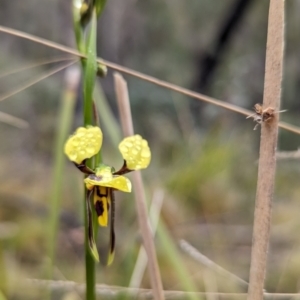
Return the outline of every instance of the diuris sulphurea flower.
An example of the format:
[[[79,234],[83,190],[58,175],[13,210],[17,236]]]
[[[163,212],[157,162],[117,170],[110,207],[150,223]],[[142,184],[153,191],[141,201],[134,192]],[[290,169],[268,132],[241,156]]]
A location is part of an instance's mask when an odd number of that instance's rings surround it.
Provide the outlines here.
[[[103,137],[101,129],[96,126],[90,126],[88,127],[79,127],[71,137],[67,141],[64,149],[65,153],[78,169],[86,175],[84,182],[86,187],[86,191],[88,230],[89,245],[91,252],[96,260],[99,261],[99,257],[93,233],[92,206],[96,212],[99,226],[107,227],[110,223],[110,242],[109,255],[107,261],[108,265],[112,263],[114,257],[115,243],[114,221],[115,211],[115,204],[114,191],[131,192],[131,181],[123,175],[132,171],[147,168],[151,159],[151,152],[147,141],[139,135],[130,136],[123,139],[119,145],[119,149],[124,161],[123,166],[116,172],[114,168],[102,163],[93,169],[86,166],[86,160],[96,155],[101,149]]]

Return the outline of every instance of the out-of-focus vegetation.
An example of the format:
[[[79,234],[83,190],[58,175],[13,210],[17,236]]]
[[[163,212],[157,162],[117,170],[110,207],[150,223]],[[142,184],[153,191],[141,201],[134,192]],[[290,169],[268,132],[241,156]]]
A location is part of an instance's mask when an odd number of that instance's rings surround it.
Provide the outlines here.
[[[249,269],[253,213],[256,183],[259,130],[253,131],[254,124],[242,116],[208,105],[134,78],[126,77],[129,87],[135,131],[148,139],[153,153],[153,161],[144,175],[149,199],[158,188],[166,191],[161,215],[175,244],[184,238],[209,258],[247,281]],[[231,15],[237,0],[218,1],[194,0],[136,1],[108,0],[103,17],[99,20],[98,56],[182,86],[203,92],[210,96],[248,108],[262,101],[268,1],[250,1],[245,11],[234,27],[218,58],[208,82],[200,85],[198,80],[204,66],[199,63],[208,53],[212,55],[220,33]],[[0,103],[0,110],[27,120],[30,125],[29,129],[22,130],[0,123],[0,179],[0,290],[9,291],[10,299],[40,299],[42,293],[37,284],[29,284],[25,278],[45,278],[47,235],[45,225],[49,210],[54,144],[63,85],[63,71]],[[299,290],[300,240],[297,229],[300,225],[298,216],[300,191],[299,184],[299,161],[278,161],[273,211],[272,234],[266,283],[266,290],[270,292],[295,292]],[[56,243],[55,279],[84,282],[83,231],[81,196],[83,185],[81,176],[69,162],[63,177],[63,187],[59,234]],[[0,23],[41,37],[74,47],[74,40],[71,16],[71,1],[13,1],[5,0],[1,2]],[[140,245],[140,240],[132,195],[123,195],[117,195],[116,230],[116,255],[114,264],[107,268],[97,265],[97,282],[112,285],[128,286]],[[282,120],[299,126],[299,91],[300,69],[298,54],[300,45],[299,0],[288,0],[286,4],[286,53],[282,108],[289,110],[281,115]],[[57,51],[22,39],[0,33],[0,75],[28,64],[65,55]],[[52,67],[46,65],[5,77],[0,77],[0,96],[16,89],[29,79],[40,75]],[[156,246],[165,289],[179,289],[183,288],[162,244],[157,237]],[[206,291],[204,266],[196,263],[187,254],[179,252],[198,291]],[[104,161],[118,168],[122,162],[104,125]],[[278,150],[296,150],[300,143],[299,136],[281,130]],[[116,104],[111,70],[106,78],[101,80],[106,98],[117,120]],[[227,279],[215,274],[216,286],[219,291],[245,291]],[[82,104],[79,89],[73,127],[82,124]],[[54,299],[77,299],[78,295],[58,293]],[[150,287],[147,272],[142,281],[142,287]],[[101,230],[98,240],[99,249],[104,244]]]

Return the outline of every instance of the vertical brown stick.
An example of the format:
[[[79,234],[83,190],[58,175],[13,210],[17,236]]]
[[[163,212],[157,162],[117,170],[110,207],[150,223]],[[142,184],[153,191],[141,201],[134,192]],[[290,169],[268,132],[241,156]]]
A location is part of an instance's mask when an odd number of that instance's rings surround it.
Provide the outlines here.
[[[147,255],[149,264],[148,265],[151,282],[153,291],[154,299],[159,300],[164,299],[163,292],[163,288],[158,264],[154,245],[153,238],[149,224],[143,183],[141,175],[139,171],[134,171],[132,177],[133,175],[133,187],[134,189],[139,226],[142,234],[143,242]],[[129,98],[127,87],[127,83],[119,73],[114,73],[114,78],[120,117],[124,136],[129,136],[134,134]]]
[[[254,220],[252,253],[251,258],[250,276],[248,296],[248,300],[259,300],[263,299],[263,291],[266,268],[267,255],[270,231],[271,207],[273,195],[276,164],[276,151],[278,131],[278,114],[275,114],[273,119],[269,122],[262,123],[261,134],[260,153],[258,171],[258,178]],[[266,108],[269,106],[279,110],[280,104],[283,61],[284,35],[284,0],[270,0],[269,17],[268,27],[265,76],[263,107]]]

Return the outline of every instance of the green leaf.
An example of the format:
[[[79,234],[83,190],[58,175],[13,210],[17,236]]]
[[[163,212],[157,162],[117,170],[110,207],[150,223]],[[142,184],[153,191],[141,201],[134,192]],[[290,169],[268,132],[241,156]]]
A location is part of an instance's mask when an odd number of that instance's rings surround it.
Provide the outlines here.
[[[76,41],[77,47],[80,52],[85,53],[84,38],[83,29],[81,23],[81,9],[82,5],[81,0],[73,0],[73,23]]]
[[[97,16],[99,17],[102,12],[104,7],[106,3],[106,0],[94,0],[94,6],[96,9]]]

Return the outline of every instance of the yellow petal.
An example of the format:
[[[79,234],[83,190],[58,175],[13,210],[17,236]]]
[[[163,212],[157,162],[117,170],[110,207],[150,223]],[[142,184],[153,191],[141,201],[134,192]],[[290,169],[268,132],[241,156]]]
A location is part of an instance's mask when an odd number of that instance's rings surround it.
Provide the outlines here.
[[[148,142],[139,135],[135,135],[133,136],[127,137],[123,139],[123,140],[119,145],[119,149],[123,157],[126,162],[128,169],[133,170],[137,170],[147,168],[150,162],[151,158],[151,153],[150,149],[148,145]]]
[[[103,184],[103,186],[111,187],[117,190],[119,190],[125,192],[131,192],[131,183],[129,179],[123,176],[114,176],[114,178],[108,183]]]
[[[92,174],[85,178],[84,181],[87,187],[96,186],[108,187],[125,192],[131,192],[131,183],[129,179],[123,176],[119,176],[117,175],[110,178],[107,177],[109,176],[94,175]]]
[[[93,156],[99,152],[102,145],[103,136],[100,127],[90,127],[86,128],[80,127],[76,130],[75,134],[70,137],[65,144],[64,152],[70,160],[78,164],[79,164],[84,160]]]

